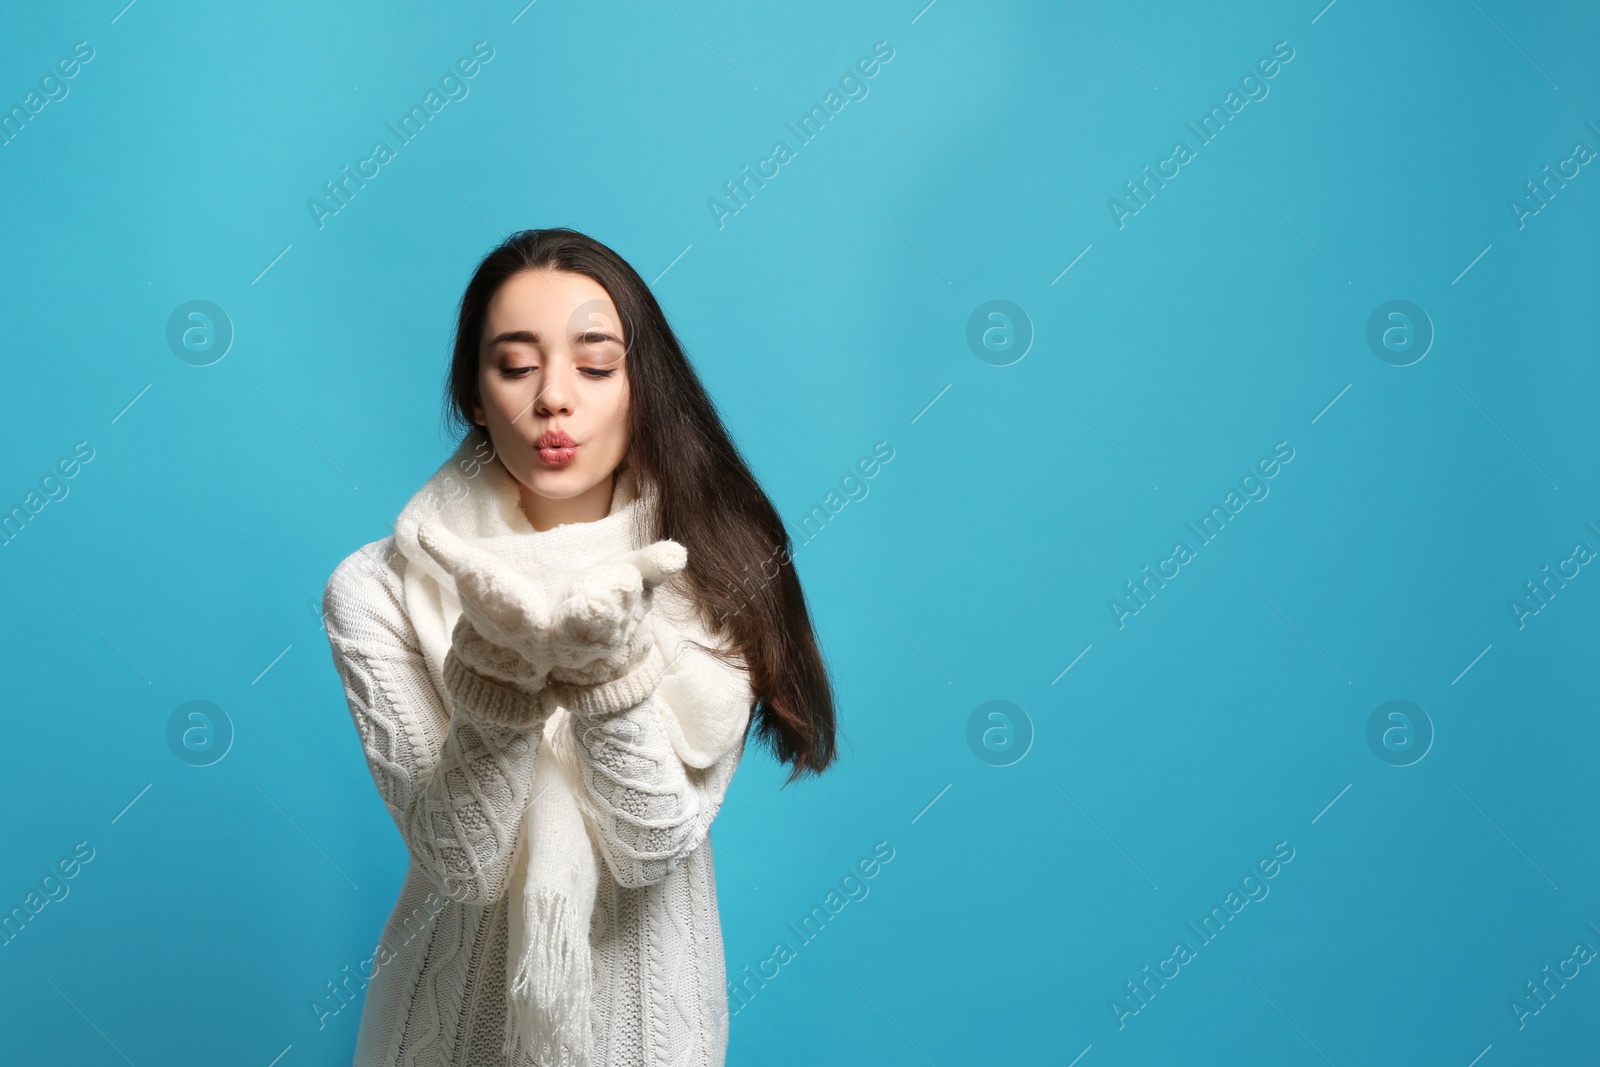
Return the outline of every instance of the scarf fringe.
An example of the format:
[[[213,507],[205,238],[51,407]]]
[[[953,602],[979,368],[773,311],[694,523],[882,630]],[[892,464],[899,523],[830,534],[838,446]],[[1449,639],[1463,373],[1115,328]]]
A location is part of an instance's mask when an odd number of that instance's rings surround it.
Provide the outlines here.
[[[508,988],[507,1004],[511,1019],[503,1051],[515,1063],[519,1054],[526,1053],[541,1067],[589,1067],[592,1058],[591,1023],[588,1010],[592,997],[592,978],[587,929],[580,929],[558,894],[541,887],[527,900],[532,952],[523,956]],[[526,1034],[565,1035],[558,1049],[548,1037],[535,1049],[524,1044]]]

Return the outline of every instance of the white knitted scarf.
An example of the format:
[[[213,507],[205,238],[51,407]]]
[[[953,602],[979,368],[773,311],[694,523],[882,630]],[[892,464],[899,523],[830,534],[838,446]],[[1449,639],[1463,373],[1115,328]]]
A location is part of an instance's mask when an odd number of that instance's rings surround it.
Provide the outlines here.
[[[590,931],[598,882],[604,869],[593,837],[596,814],[581,784],[573,715],[559,705],[544,726],[528,805],[522,815],[508,888],[507,1031],[503,1051],[514,1064],[524,1050],[536,1063],[590,1067],[594,1052]],[[450,708],[441,668],[462,608],[454,581],[417,542],[417,527],[436,520],[481,548],[494,552],[553,597],[571,577],[597,563],[651,542],[656,526],[656,500],[639,494],[636,480],[626,467],[618,472],[608,516],[536,532],[522,511],[517,484],[492,451],[481,428],[475,428],[399,514],[395,524],[395,546],[408,559],[404,583],[405,607],[417,633],[433,683]],[[690,768],[706,768],[742,743],[753,702],[747,673],[694,646],[725,647],[704,629],[675,578],[659,587],[646,620],[668,665],[654,702],[676,753]]]

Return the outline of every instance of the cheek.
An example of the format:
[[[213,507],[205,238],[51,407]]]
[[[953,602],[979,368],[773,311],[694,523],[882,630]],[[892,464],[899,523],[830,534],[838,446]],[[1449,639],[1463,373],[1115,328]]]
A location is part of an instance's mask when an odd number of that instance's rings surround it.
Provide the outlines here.
[[[485,410],[486,416],[493,421],[509,423],[526,404],[525,400],[521,400],[517,382],[491,378],[486,380],[480,380],[480,401]]]
[[[486,417],[493,419],[501,406],[499,397],[494,380],[488,376],[480,374],[477,382],[478,404],[483,410]]]
[[[619,449],[625,448],[628,442],[629,428],[629,409],[627,385],[624,381],[615,400],[608,412],[606,419],[608,434],[617,442]]]

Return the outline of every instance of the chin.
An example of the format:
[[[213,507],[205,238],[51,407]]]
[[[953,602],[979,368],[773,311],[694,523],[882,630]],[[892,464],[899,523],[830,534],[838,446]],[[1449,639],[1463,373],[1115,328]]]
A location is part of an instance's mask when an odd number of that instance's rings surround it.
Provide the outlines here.
[[[567,499],[578,496],[594,487],[602,480],[584,471],[547,468],[534,459],[534,466],[526,481],[527,487],[537,495],[551,499]]]

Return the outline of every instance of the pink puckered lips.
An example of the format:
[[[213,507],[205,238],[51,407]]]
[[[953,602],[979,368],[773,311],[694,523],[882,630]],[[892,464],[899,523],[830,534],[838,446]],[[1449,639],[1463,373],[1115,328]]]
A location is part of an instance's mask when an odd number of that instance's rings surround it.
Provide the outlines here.
[[[578,443],[565,431],[551,429],[541,434],[535,443],[540,462],[548,467],[557,468],[567,466],[574,460]]]

